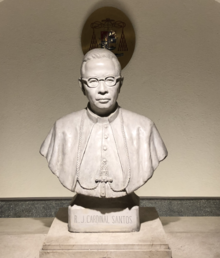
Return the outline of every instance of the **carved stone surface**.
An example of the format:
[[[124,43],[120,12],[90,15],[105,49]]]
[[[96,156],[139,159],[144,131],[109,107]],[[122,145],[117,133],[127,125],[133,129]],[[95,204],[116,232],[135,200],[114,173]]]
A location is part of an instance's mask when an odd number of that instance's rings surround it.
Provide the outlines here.
[[[67,258],[72,257],[77,258],[88,257],[92,258],[103,257],[108,257],[119,258],[123,257],[134,258],[171,258],[171,251],[167,243],[166,236],[156,210],[153,208],[140,208],[140,217],[141,227],[139,232],[123,233],[83,233],[79,234],[75,233],[71,233],[67,231],[67,208],[62,208],[58,213],[47,235],[40,253],[40,258]]]
[[[72,204],[68,208],[68,227],[69,231],[74,232],[126,232],[139,231],[140,227],[139,210],[139,198],[136,194],[132,193],[123,197],[117,198],[110,198],[106,199],[94,197],[90,197],[81,195],[76,195],[73,199]]]
[[[70,114],[56,121],[53,127],[43,143],[40,151],[42,155],[46,157],[50,169],[59,179],[63,186],[72,191],[80,194],[97,197],[108,198],[115,198],[127,195],[136,190],[148,181],[153,175],[154,171],[162,160],[167,156],[167,150],[154,123],[149,119],[145,117],[124,109],[118,106],[117,99],[124,79],[121,75],[121,69],[117,57],[111,52],[105,49],[93,49],[85,55],[81,69],[80,87],[89,101],[87,108]]]

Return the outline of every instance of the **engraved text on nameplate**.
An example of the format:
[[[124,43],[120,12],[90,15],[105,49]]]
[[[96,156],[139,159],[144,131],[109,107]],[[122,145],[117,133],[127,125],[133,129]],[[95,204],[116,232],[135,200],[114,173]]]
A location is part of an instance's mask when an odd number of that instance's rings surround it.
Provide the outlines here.
[[[125,224],[132,224],[133,222],[132,216],[125,216],[107,215],[79,215],[74,215],[74,223],[81,224],[79,223],[88,224]]]

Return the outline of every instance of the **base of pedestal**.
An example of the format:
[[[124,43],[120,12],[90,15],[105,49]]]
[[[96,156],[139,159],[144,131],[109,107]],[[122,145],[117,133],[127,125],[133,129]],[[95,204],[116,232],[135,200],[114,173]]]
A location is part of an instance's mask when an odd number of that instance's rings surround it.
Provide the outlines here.
[[[72,257],[77,258],[119,258],[123,257],[130,258],[172,258],[171,251],[167,243],[165,233],[155,208],[140,208],[140,218],[141,226],[139,232],[121,233],[72,233],[68,231],[68,213],[67,208],[61,208],[58,213],[57,216],[54,220],[45,240],[39,257],[42,258],[68,258]]]

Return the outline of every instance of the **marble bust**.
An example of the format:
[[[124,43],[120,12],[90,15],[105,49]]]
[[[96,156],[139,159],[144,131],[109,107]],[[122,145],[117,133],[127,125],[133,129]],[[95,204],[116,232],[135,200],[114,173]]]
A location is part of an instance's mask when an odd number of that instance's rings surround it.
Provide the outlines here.
[[[96,197],[109,198],[121,197],[129,194],[136,190],[147,182],[152,176],[154,171],[162,160],[167,156],[167,150],[156,127],[152,121],[145,117],[124,109],[118,105],[117,100],[123,81],[120,64],[117,58],[112,52],[105,49],[93,49],[87,53],[84,57],[81,68],[81,75],[79,82],[82,91],[89,101],[87,108],[67,115],[57,120],[42,145],[39,152],[47,159],[49,168],[59,179],[62,185],[68,189],[79,194]]]

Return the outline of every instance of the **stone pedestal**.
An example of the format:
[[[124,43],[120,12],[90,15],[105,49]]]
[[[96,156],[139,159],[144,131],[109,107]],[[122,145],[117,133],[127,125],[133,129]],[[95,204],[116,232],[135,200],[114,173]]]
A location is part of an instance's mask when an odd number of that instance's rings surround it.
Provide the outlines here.
[[[140,227],[139,210],[139,197],[134,193],[118,198],[99,198],[86,196],[77,194],[73,199],[72,203],[68,208],[68,227],[69,231],[74,232],[78,232],[82,233],[89,232],[126,232],[139,231]]]
[[[72,233],[68,231],[68,212],[66,207],[59,210],[47,235],[40,253],[40,258],[68,258],[72,257],[77,258],[120,258],[124,257],[129,258],[171,258],[171,251],[168,246],[163,228],[155,208],[140,208],[140,223],[141,221],[140,231],[127,233]]]

